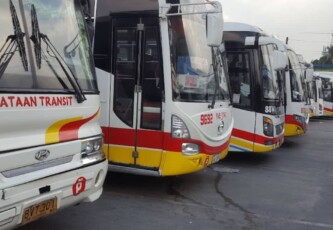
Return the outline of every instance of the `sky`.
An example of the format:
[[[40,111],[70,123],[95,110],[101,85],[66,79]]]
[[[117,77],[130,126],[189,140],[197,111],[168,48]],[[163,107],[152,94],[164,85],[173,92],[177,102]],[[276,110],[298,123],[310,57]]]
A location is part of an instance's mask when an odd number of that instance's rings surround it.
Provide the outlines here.
[[[298,54],[302,54],[305,61],[310,62],[321,57],[324,46],[329,46],[333,40],[333,0],[219,0],[222,4],[224,16],[224,20],[230,22],[241,22],[257,26],[269,34],[275,35],[284,41],[289,37],[289,44]]]

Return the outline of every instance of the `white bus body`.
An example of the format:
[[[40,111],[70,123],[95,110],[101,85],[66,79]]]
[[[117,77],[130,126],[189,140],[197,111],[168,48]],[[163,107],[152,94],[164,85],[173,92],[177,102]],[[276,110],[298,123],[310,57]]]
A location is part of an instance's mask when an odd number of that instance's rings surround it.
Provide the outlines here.
[[[314,96],[312,91],[313,79],[314,70],[312,65],[305,62],[303,57],[301,54],[297,54],[298,59],[303,73],[302,83],[304,91],[305,101],[306,105],[305,107],[308,119],[312,117],[314,114]]]
[[[309,119],[308,112],[308,108],[304,94],[304,90],[305,82],[303,70],[301,66],[297,55],[293,49],[286,45],[281,41],[279,45],[279,49],[286,53],[289,59],[289,67],[287,72],[286,70],[285,81],[285,86],[286,94],[285,103],[286,107],[285,130],[285,137],[301,135],[306,132]]]
[[[284,142],[284,127],[285,113],[283,103],[284,91],[283,80],[284,70],[287,65],[287,59],[286,55],[276,49],[275,39],[267,36],[263,31],[256,27],[242,23],[231,23],[225,23],[224,40],[227,52],[228,62],[228,67],[232,90],[233,108],[233,114],[235,121],[230,148],[231,151],[251,152],[266,152],[278,148]]]
[[[64,207],[82,202],[91,202],[99,198],[102,192],[102,187],[107,171],[107,163],[102,147],[102,133],[98,121],[98,117],[100,110],[99,97],[88,37],[86,32],[84,19],[79,1],[67,0],[27,0],[2,0],[0,4],[0,47],[0,144],[0,229],[14,228],[55,212]]]
[[[193,172],[202,169],[226,156],[233,124],[229,95],[228,78],[221,53],[222,31],[223,23],[221,6],[219,2],[180,0],[139,1],[132,0],[116,1],[99,1],[97,7],[94,55],[98,74],[98,82],[101,91],[102,109],[101,121],[105,139],[105,150],[109,156],[109,168],[116,171],[159,176],[176,175]],[[215,29],[221,27],[221,32]]]
[[[323,89],[324,108],[324,115],[327,116],[333,116],[333,72],[317,72],[321,79],[322,79]]]
[[[313,115],[314,117],[323,116],[324,114],[324,106],[323,93],[323,89],[322,80],[315,72],[314,75],[312,82],[312,91],[314,103],[314,110]]]

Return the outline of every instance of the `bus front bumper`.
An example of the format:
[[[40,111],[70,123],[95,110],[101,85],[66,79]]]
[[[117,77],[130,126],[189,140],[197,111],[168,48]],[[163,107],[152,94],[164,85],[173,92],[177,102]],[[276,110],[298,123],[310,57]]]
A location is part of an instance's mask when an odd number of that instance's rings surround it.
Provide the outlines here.
[[[8,229],[23,225],[39,218],[56,212],[57,210],[83,202],[92,202],[96,200],[101,196],[103,189],[103,185],[107,172],[107,159],[102,162],[55,175],[12,187],[4,189],[0,192],[2,192],[0,212],[0,229]]]

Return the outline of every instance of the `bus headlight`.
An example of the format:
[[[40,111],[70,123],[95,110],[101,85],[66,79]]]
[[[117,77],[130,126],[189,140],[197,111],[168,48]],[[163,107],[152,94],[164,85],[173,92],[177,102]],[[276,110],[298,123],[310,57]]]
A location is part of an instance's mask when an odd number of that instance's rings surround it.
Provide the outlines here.
[[[172,138],[179,138],[190,139],[190,134],[188,129],[185,123],[177,116],[173,115],[172,118],[172,126],[171,128]]]
[[[274,127],[273,122],[270,118],[266,117],[263,117],[263,130],[265,135],[268,136],[273,137],[274,135]]]
[[[294,115],[294,120],[299,123],[303,125],[304,122],[302,121],[304,120],[302,116],[296,115]]]
[[[101,135],[100,137],[84,140],[81,144],[81,160],[83,164],[83,165],[90,164],[95,162],[100,161],[105,159],[105,155],[103,149],[103,138]]]

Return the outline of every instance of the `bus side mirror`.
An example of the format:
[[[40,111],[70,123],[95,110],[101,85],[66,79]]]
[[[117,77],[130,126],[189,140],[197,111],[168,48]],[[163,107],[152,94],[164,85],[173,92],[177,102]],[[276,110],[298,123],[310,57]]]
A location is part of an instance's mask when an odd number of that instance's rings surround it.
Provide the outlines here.
[[[288,60],[286,54],[283,53],[277,50],[274,50],[273,53],[273,68],[274,70],[285,69],[288,64]]]
[[[225,45],[224,44],[220,44],[219,49],[220,53],[224,53],[225,51]]]
[[[250,46],[254,46],[255,44],[256,37],[252,36],[247,36],[245,39],[244,45],[247,47]]]
[[[305,74],[306,75],[305,78],[307,82],[311,81],[313,79],[314,71],[312,68],[307,68]]]
[[[220,13],[208,13],[206,17],[207,31],[206,30],[207,36],[207,45],[211,47],[218,47],[221,45],[223,37],[223,21],[222,14]]]

